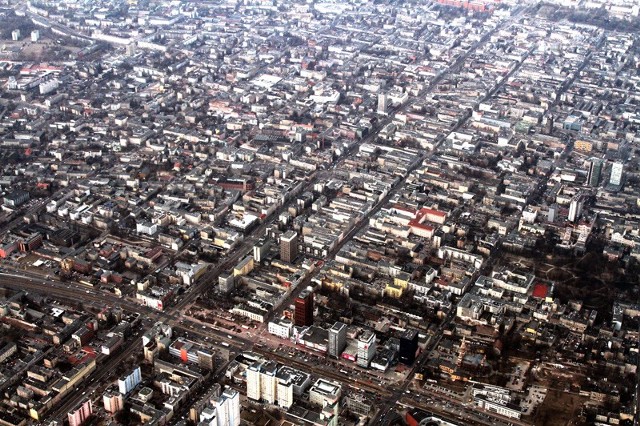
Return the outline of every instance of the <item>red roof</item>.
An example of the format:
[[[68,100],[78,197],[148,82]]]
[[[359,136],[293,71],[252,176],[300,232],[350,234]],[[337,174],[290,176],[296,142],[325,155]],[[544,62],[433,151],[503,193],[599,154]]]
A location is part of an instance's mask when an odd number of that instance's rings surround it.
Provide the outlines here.
[[[422,216],[426,214],[434,215],[442,217],[446,217],[446,213],[437,210],[426,208],[422,208],[419,213],[421,217]]]
[[[539,284],[535,284],[534,289],[532,295],[537,298],[546,298],[548,294],[549,289],[547,285],[538,283]]]
[[[420,223],[419,223],[414,220],[413,220],[409,222],[410,226],[413,227],[426,230],[429,231],[433,231],[434,229],[433,227]]]

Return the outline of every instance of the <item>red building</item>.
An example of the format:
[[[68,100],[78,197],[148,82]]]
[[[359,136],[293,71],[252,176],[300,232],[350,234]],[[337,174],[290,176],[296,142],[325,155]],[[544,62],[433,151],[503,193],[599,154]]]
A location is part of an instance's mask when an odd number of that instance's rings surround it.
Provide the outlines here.
[[[297,326],[309,326],[313,324],[314,299],[312,290],[306,289],[305,288],[295,300],[294,324]]]
[[[27,252],[32,251],[42,246],[43,238],[42,240],[42,235],[38,233],[34,233],[20,242],[19,247],[21,252]]]

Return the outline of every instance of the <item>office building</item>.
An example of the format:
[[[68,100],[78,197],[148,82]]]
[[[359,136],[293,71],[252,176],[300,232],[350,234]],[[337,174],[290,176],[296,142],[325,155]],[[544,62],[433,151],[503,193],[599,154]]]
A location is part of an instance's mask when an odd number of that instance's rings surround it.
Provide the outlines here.
[[[282,261],[290,263],[294,261],[298,254],[298,235],[296,231],[289,230],[281,236],[280,243],[280,257]]]
[[[309,289],[304,289],[300,294],[295,300],[294,322],[295,326],[301,327],[304,326],[309,326],[313,324],[314,299],[313,292]]]
[[[332,405],[335,403],[339,402],[341,394],[341,387],[339,384],[328,381],[324,379],[320,378],[312,386],[309,391],[309,402],[312,404],[317,405],[322,407],[326,405]]]
[[[369,330],[365,330],[358,339],[357,365],[363,367],[369,367],[371,361],[375,355],[376,351],[376,338],[375,333]]]
[[[415,361],[415,357],[418,347],[418,334],[417,330],[407,329],[400,336],[399,353],[399,361],[406,365],[411,365]]]
[[[575,222],[580,216],[582,211],[583,204],[583,200],[581,194],[576,194],[572,199],[570,203],[569,210],[568,220],[571,222]]]
[[[271,240],[269,239],[261,238],[256,244],[253,248],[253,255],[254,261],[259,263],[263,260],[265,256],[268,252],[271,245]]]
[[[614,162],[611,168],[611,172],[609,180],[609,184],[617,186],[619,186],[622,182],[623,164],[619,162]]]
[[[548,212],[547,221],[553,223],[556,219],[558,214],[559,208],[558,204],[553,203],[549,208]]]
[[[588,161],[590,161],[588,173],[587,178],[587,184],[592,187],[597,187],[599,183],[603,165],[603,160],[596,158],[592,158]]]
[[[346,340],[347,328],[346,324],[340,322],[336,322],[329,330],[328,338],[329,342],[328,345],[328,351],[329,355],[335,358],[339,358],[346,345]]]
[[[385,94],[380,93],[382,94],[378,94],[377,114],[386,115],[388,106],[388,96]]]
[[[221,273],[218,278],[218,285],[220,292],[224,293],[228,293],[235,288],[235,275],[227,273]]]

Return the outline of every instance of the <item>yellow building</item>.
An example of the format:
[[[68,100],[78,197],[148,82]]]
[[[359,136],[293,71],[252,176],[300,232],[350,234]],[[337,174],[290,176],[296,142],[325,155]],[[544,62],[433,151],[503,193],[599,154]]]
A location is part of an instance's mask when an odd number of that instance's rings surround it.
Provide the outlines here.
[[[593,149],[593,143],[588,141],[582,140],[576,140],[574,144],[574,149],[577,150],[585,152],[591,152]]]
[[[387,296],[394,298],[399,298],[401,297],[406,286],[404,286],[396,284],[395,280],[394,279],[394,283],[388,283],[384,291]]]
[[[405,272],[399,272],[394,278],[394,285],[397,286],[401,287],[403,290],[406,289],[409,284],[410,279],[411,275]]]
[[[235,276],[247,275],[253,270],[254,266],[253,256],[247,256],[242,260],[234,267],[233,274]]]

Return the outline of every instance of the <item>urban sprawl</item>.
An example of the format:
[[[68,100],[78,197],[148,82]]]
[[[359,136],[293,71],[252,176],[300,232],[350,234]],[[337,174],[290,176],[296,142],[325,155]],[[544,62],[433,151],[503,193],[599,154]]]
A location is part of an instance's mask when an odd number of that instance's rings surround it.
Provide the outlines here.
[[[476,1],[170,0],[2,0],[0,10],[0,425],[320,425],[638,425],[640,304],[640,2],[628,0]]]

